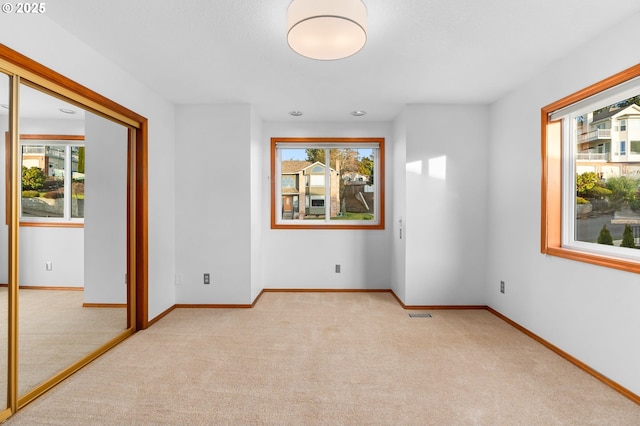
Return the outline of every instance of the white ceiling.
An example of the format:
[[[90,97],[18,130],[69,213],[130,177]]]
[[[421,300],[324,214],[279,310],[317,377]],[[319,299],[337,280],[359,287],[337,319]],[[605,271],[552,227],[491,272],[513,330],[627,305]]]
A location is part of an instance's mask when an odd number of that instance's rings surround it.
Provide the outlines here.
[[[341,121],[350,120],[391,121],[406,103],[491,103],[579,45],[583,49],[588,42],[605,30],[615,31],[615,25],[631,13],[640,10],[640,0],[618,0],[611,4],[597,0],[364,0],[368,10],[368,39],[363,51],[347,59],[323,62],[304,58],[290,50],[286,41],[286,14],[289,0],[57,0],[47,5],[47,16],[80,38],[158,93],[177,104],[244,102],[252,104],[263,118],[269,120]],[[368,111],[366,117],[354,118],[348,113],[354,110]],[[290,110],[301,110],[305,115],[296,119],[287,114]],[[595,56],[606,57],[606,52],[594,52]]]

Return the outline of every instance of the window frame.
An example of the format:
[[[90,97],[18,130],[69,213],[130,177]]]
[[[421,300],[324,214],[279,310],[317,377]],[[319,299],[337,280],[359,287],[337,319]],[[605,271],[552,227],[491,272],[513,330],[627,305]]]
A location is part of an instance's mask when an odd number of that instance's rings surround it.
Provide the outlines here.
[[[271,229],[333,229],[352,230],[356,229],[363,230],[385,230],[385,159],[384,138],[373,138],[369,137],[355,138],[338,138],[334,137],[322,138],[294,138],[272,137],[271,142],[270,167],[271,175],[271,190],[270,207]],[[300,150],[315,144],[334,144],[338,147],[351,148],[355,147],[359,144],[367,144],[378,143],[377,163],[374,176],[376,189],[375,196],[375,220],[371,224],[352,221],[335,221],[330,220],[321,222],[317,221],[289,221],[292,223],[284,223],[278,220],[278,197],[280,193],[281,175],[278,171],[277,162],[278,157],[277,148],[277,143],[300,144]],[[328,168],[324,168],[329,174]],[[299,200],[300,203],[306,200]]]
[[[541,181],[541,232],[540,251],[544,254],[630,272],[640,273],[640,260],[631,259],[615,253],[596,253],[577,247],[564,247],[562,242],[563,230],[563,204],[566,200],[563,196],[563,164],[565,160],[563,152],[563,131],[562,120],[553,120],[551,114],[640,76],[640,64],[631,67],[550,104],[541,109],[541,156],[542,160]]]

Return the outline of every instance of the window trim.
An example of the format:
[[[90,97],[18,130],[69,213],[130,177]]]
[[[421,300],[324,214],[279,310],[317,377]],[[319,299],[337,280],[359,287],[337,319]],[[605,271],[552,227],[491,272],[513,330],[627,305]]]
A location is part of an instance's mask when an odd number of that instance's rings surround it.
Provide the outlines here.
[[[385,154],[384,146],[385,138],[373,138],[369,137],[355,138],[338,138],[334,137],[322,138],[294,138],[272,137],[271,142],[270,164],[271,186],[270,208],[271,224],[271,229],[316,229],[367,230],[381,230],[385,229]],[[378,167],[375,172],[376,178],[379,185],[377,192],[377,196],[379,199],[377,203],[378,210],[376,214],[378,220],[374,223],[370,225],[366,224],[355,224],[351,223],[339,224],[330,222],[321,224],[306,224],[308,223],[285,224],[277,222],[276,207],[277,204],[276,199],[277,190],[276,185],[280,181],[276,175],[276,147],[277,143],[299,143],[302,145],[308,145],[322,143],[332,143],[350,145],[378,143]]]
[[[640,274],[640,261],[631,260],[613,255],[605,255],[562,246],[562,124],[561,120],[552,120],[551,114],[606,90],[640,76],[640,63],[565,97],[546,106],[541,109],[541,156],[542,160],[541,181],[541,232],[540,251],[544,254]]]

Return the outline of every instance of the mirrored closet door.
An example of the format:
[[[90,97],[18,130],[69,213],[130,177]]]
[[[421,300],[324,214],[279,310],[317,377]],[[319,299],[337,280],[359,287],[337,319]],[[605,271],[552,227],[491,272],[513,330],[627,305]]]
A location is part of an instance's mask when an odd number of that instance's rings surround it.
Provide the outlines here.
[[[23,396],[122,333],[127,327],[127,287],[126,282],[127,260],[126,232],[127,226],[127,128],[23,83],[20,87],[19,117],[21,181],[19,245],[20,249],[18,369],[18,395]]]
[[[147,327],[147,246],[146,119],[0,44],[0,133],[4,142],[0,155],[4,171],[0,175],[3,192],[0,202],[5,217],[0,228],[0,317],[4,326],[0,325],[0,422],[139,329]]]
[[[9,236],[7,195],[8,185],[7,176],[9,171],[6,170],[9,145],[9,96],[10,80],[8,75],[0,72],[0,132],[3,148],[0,152],[5,160],[0,164],[4,164],[5,172],[0,174],[0,185],[3,195],[0,199],[0,211],[3,216],[0,227],[0,342],[0,411],[7,409],[8,353],[8,329],[9,301],[8,294],[9,272]]]

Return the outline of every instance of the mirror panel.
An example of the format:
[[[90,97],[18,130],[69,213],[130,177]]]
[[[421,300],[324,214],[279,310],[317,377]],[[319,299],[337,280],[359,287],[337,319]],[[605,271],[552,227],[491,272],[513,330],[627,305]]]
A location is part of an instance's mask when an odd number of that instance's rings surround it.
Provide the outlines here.
[[[0,153],[4,170],[0,175],[0,186],[3,191],[0,200],[0,210],[3,216],[0,227],[0,411],[7,408],[8,354],[8,284],[9,257],[8,252],[8,217],[6,216],[7,188],[7,160],[9,120],[9,92],[10,78],[5,74],[0,72],[0,132],[3,148]]]
[[[127,288],[125,280],[127,258],[126,240],[127,200],[127,128],[85,111],[77,106],[25,85],[20,85],[20,111],[19,109],[22,176],[21,200],[18,365],[18,395],[24,395],[122,333],[127,327]]]

